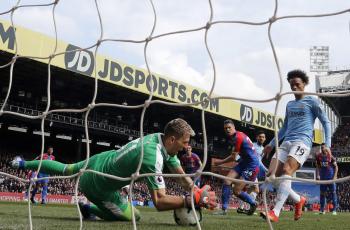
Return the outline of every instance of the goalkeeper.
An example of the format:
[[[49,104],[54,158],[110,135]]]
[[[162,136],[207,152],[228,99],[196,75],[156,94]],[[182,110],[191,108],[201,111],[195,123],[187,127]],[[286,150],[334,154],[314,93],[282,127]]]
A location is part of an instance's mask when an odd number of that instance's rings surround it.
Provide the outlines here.
[[[100,153],[91,157],[86,168],[96,171],[120,177],[130,177],[137,169],[140,159],[142,162],[140,170],[140,174],[149,173],[161,173],[165,164],[172,173],[185,174],[177,157],[177,152],[187,147],[190,141],[190,137],[194,135],[194,131],[188,123],[182,119],[174,119],[167,124],[163,133],[156,133],[145,136],[143,140],[144,156],[141,160],[141,140],[137,139],[128,143],[118,150],[112,150]],[[86,172],[80,177],[79,186],[81,191],[93,204],[88,205],[79,204],[84,219],[90,219],[94,216],[110,221],[129,221],[132,219],[130,202],[123,197],[120,193],[122,187],[129,184],[131,180],[125,181],[121,181],[112,179],[90,172]],[[145,177],[153,202],[158,211],[172,210],[184,207],[191,207],[191,198],[188,196],[174,196],[166,194],[164,178],[159,175]],[[65,164],[55,161],[43,160],[40,171],[52,175],[71,175],[79,172],[85,166],[85,160],[74,164]],[[216,206],[216,199],[215,192],[209,192],[210,186],[206,185],[200,189],[195,186],[194,195],[194,202],[197,207],[204,207],[212,209]],[[37,169],[40,161],[36,160],[32,161],[23,161],[15,160],[11,162],[13,167],[23,169]],[[194,184],[190,177],[182,177],[177,179],[185,189],[189,191]],[[139,212],[135,208],[135,216],[138,221],[140,217]]]

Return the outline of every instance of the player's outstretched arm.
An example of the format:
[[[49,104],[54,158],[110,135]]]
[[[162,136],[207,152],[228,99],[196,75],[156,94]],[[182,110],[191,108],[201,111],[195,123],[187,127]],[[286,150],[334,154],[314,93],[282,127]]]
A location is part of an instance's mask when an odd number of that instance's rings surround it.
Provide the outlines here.
[[[163,211],[176,209],[184,207],[186,204],[184,203],[185,201],[183,197],[179,196],[177,196],[167,195],[165,189],[161,188],[163,189],[151,190],[151,197],[155,206],[156,207],[158,211]]]
[[[225,163],[230,162],[232,162],[236,160],[236,155],[237,155],[236,153],[232,153],[231,155],[224,159],[218,160],[217,160],[214,162],[213,163],[214,166],[218,166]]]
[[[164,188],[161,189],[150,190],[152,199],[154,204],[158,211],[172,210],[185,207],[191,207],[191,196],[177,196],[167,195]],[[195,186],[194,195],[194,202],[195,206],[199,207],[203,207],[211,209],[214,209],[216,205],[216,196],[214,191],[210,191],[210,185],[205,185],[200,189]]]
[[[176,179],[186,191],[190,191],[192,188],[193,184],[193,180],[189,177],[178,177]],[[185,173],[182,167],[178,167],[174,168],[169,167],[170,172],[174,174],[185,174]]]

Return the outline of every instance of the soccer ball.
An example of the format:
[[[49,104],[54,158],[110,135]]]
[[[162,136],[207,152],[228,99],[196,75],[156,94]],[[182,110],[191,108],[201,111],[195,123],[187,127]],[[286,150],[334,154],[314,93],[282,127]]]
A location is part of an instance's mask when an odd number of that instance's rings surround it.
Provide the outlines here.
[[[196,224],[196,220],[193,212],[191,208],[182,208],[174,210],[174,219],[177,224],[183,226],[195,226]],[[200,223],[202,219],[202,214],[200,209],[196,209],[196,213],[199,221]]]

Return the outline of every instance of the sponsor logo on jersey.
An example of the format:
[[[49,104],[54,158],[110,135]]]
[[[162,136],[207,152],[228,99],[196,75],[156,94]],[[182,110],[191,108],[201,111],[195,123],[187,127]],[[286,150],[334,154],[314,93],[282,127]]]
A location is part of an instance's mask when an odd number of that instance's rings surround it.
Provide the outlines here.
[[[289,117],[301,117],[305,115],[305,112],[303,111],[289,111],[288,114]]]

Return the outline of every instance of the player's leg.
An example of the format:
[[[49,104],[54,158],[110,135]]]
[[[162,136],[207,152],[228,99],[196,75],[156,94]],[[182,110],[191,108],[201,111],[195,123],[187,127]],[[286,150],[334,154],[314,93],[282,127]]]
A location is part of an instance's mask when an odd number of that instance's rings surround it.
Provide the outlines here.
[[[331,210],[333,215],[337,215],[336,211],[338,206],[338,203],[336,189],[336,184],[334,183],[332,183],[327,185],[329,189],[330,197],[332,201],[333,205],[333,209]]]
[[[257,203],[257,197],[260,191],[259,189],[259,185],[257,184],[255,185],[254,185],[252,190],[249,194],[253,200],[254,200],[257,205],[258,201]],[[257,179],[256,181],[258,181]]]
[[[42,199],[41,204],[46,204],[47,202],[46,198],[47,199],[48,184],[48,179],[42,182],[42,186],[41,199]]]
[[[283,174],[284,175],[280,176],[286,179],[280,181],[279,184],[277,192],[276,203],[274,209],[273,208],[274,213],[277,217],[279,216],[284,204],[288,197],[289,197],[296,203],[295,212],[295,220],[299,219],[301,216],[301,209],[305,202],[305,198],[297,194],[291,187],[291,179],[293,174],[300,166],[300,165],[294,158],[290,157],[288,157],[287,161],[284,163],[283,168]]]
[[[246,214],[248,209],[249,209],[249,204],[246,203],[242,200],[240,199],[238,200],[239,206],[237,210],[237,213],[242,214]],[[248,191],[246,192],[250,193],[251,187],[248,185],[246,185],[243,189],[243,191]]]
[[[224,180],[224,182],[222,188],[222,196],[221,194],[222,201],[222,209],[223,213],[221,214],[226,214],[229,205],[229,201],[231,196],[232,191],[231,190],[232,186],[231,188],[232,181],[228,180]],[[235,178],[237,177],[237,173],[233,170],[230,170],[230,171],[226,176],[230,178]]]
[[[43,160],[42,162],[40,171],[44,173],[55,175],[72,175],[79,172],[84,166],[85,165],[85,161],[77,162],[79,163],[69,164],[65,164],[57,161],[47,160]],[[39,160],[28,161],[20,160],[22,161],[13,160],[11,163],[13,168],[24,169],[29,169],[34,170],[38,169],[40,162]],[[94,157],[97,156],[96,154],[95,156],[91,157],[89,161],[89,165],[93,163],[94,161]]]
[[[222,191],[221,196],[222,210],[220,211],[215,212],[214,215],[226,215],[229,205],[229,203],[232,191],[231,192],[232,188],[231,186],[232,182],[231,180],[224,179],[226,180],[223,180]],[[230,178],[237,178],[234,176],[237,176],[236,172],[234,170],[230,170],[228,174],[226,176]]]
[[[277,167],[275,174],[277,176],[278,176],[282,175],[283,171],[283,165],[284,163],[287,159],[287,153],[283,153],[280,149],[279,159],[276,158],[276,154],[272,157],[268,170],[268,171],[266,175],[267,177],[271,176],[275,168]],[[274,183],[273,185],[274,187],[278,187],[278,184]]]
[[[251,188],[249,192],[249,194],[253,199],[254,200],[256,201],[257,195],[258,195],[260,191],[259,186],[259,184],[255,184],[254,186],[250,186]],[[256,182],[258,182],[259,181],[257,177],[255,181]]]
[[[238,202],[238,206],[237,213],[241,214],[245,214],[246,209],[245,205],[246,206],[245,202],[239,199]]]
[[[285,174],[284,171],[284,166],[285,162],[287,162],[289,152],[292,145],[292,143],[288,141],[284,141],[281,145],[278,150],[279,150],[278,159],[277,158],[277,153],[274,154],[271,161],[267,175],[267,176],[271,176],[272,173],[276,167],[277,167],[275,175],[278,177]],[[288,182],[287,180],[279,181],[276,180],[273,184],[273,185],[277,191],[276,203],[273,210],[270,210],[268,213],[262,212],[260,214],[264,219],[268,218],[273,222],[278,222],[280,211],[283,206],[285,201],[288,197],[289,193],[287,196],[283,195],[282,194],[282,188],[287,187],[285,186],[281,185],[283,181]],[[287,186],[288,188],[288,184],[287,182]]]
[[[320,187],[320,214],[325,214],[325,209],[324,211],[326,200],[326,192],[327,186],[325,184],[321,184]]]
[[[252,199],[253,200],[257,203],[256,201],[257,195],[259,192],[259,185],[257,184],[253,185],[248,185],[242,190],[245,191],[246,191]],[[239,208],[237,210],[238,213],[247,214],[250,209],[250,205],[249,204],[244,202],[241,200],[239,200],[239,204],[240,204]],[[258,182],[258,179],[256,178],[255,182]]]
[[[38,180],[37,183],[38,186],[41,187],[41,204],[46,204],[47,191],[48,187],[48,179],[40,179],[42,178],[50,176],[48,174],[40,173],[42,172],[38,173],[38,177],[37,178],[42,180]]]
[[[299,164],[296,160],[292,158],[288,158],[288,159],[284,164],[283,168],[284,170],[284,174],[280,177],[286,178],[285,180],[281,180],[278,187],[276,200],[276,204],[273,210],[276,216],[279,216],[281,210],[284,204],[288,197],[289,195],[294,201],[299,202],[300,200],[300,196],[293,191],[291,187],[291,180],[287,180],[290,179],[292,174],[299,168]]]
[[[36,194],[39,188],[39,183],[37,182],[35,183],[33,183],[31,194],[30,199],[33,204],[36,204],[37,203],[35,199]]]
[[[255,163],[252,163],[247,165],[242,162],[238,164],[235,168],[235,171],[236,169],[239,176],[240,174],[240,178],[245,180],[248,181],[252,181],[257,182],[257,176],[259,172],[259,165]],[[249,215],[253,215],[255,211],[257,206],[257,203],[255,199],[256,197],[257,196],[253,197],[251,195],[244,191],[242,191],[242,187],[243,189],[244,187],[245,182],[241,182],[237,184],[235,184],[235,185],[233,193],[239,198],[250,205],[249,210],[245,213]],[[250,185],[250,187],[254,189],[258,188],[258,186],[256,185]]]
[[[130,202],[118,192],[110,194],[104,194],[105,201],[98,200],[100,199],[95,200],[88,195],[87,198],[95,203],[87,205],[78,204],[85,219],[89,219],[94,216],[96,216],[104,220],[111,221],[132,221],[132,208],[134,208],[135,213],[135,217],[137,221],[141,218],[140,214],[138,210],[132,206]]]
[[[28,187],[25,192],[24,199],[24,201],[28,201],[29,198]]]
[[[243,190],[246,185],[244,182],[234,182],[233,194],[240,199],[245,202],[251,205],[251,204],[255,204],[255,203],[246,191],[243,191]],[[238,179],[242,179],[244,178],[240,178]]]
[[[306,160],[309,155],[310,150],[304,143],[300,142],[293,142],[288,152],[288,157],[286,161],[283,166],[283,172],[282,177],[287,179],[280,181],[280,183],[277,195],[277,200],[276,204],[274,208],[275,215],[278,216],[285,202],[289,196],[295,203],[295,212],[294,219],[297,220],[301,218],[302,212],[302,208],[306,201],[306,198],[302,197],[295,192],[291,187],[291,180],[289,180],[295,172],[295,171],[301,167]]]

